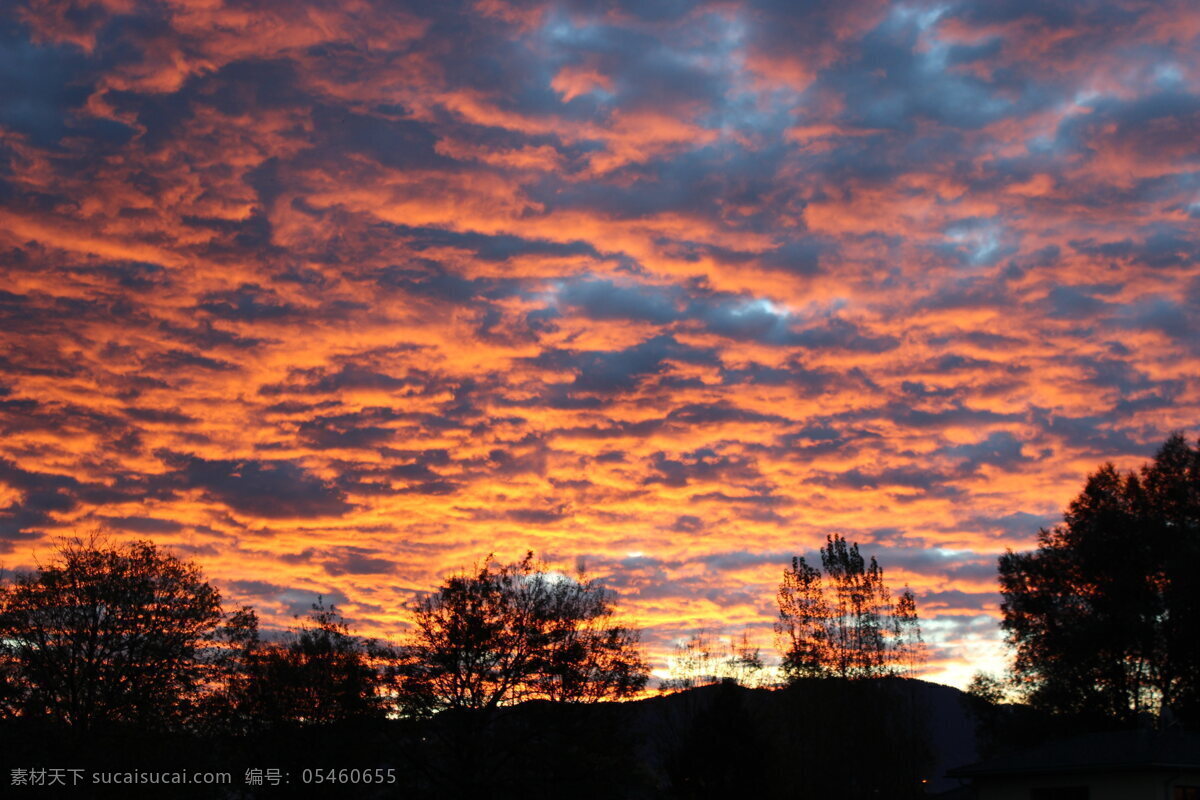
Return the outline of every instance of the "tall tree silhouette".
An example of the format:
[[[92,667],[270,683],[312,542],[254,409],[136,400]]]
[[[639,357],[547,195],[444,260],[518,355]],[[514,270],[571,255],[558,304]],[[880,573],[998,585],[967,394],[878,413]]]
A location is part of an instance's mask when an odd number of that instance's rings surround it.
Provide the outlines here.
[[[202,578],[199,568],[159,549],[148,540],[116,545],[95,538],[63,542],[53,562],[31,573],[18,574],[10,584],[0,588],[0,649],[14,678],[17,705],[25,716],[44,716],[84,731],[101,722],[132,723],[151,728],[180,725],[193,707],[207,668],[200,655],[212,642],[222,618],[219,592]]]
[[[788,676],[794,678],[823,676],[830,670],[831,648],[830,611],[822,583],[820,570],[808,564],[804,557],[793,557],[791,569],[785,570],[777,598],[780,613],[775,627],[784,651],[783,668]]]
[[[830,535],[820,553],[823,572],[800,557],[793,558],[791,567],[785,571],[777,597],[779,616],[775,627],[784,651],[782,667],[788,678],[821,677],[868,678],[912,671],[924,658],[914,595],[907,588],[895,603],[883,579],[883,571],[874,557],[865,561],[856,544],[849,544],[841,535]]]
[[[638,633],[614,622],[614,594],[584,575],[570,577],[550,572],[529,553],[522,561],[504,566],[488,560],[473,573],[456,574],[415,606],[417,627],[408,645],[404,694],[410,708],[489,709],[515,701],[534,698],[571,702],[627,697],[644,687],[648,671],[638,649]]]
[[[1142,710],[1154,713],[1166,709],[1200,723],[1200,594],[1193,588],[1200,569],[1200,451],[1176,433],[1165,442],[1152,462],[1124,475],[1107,463],[1089,477],[1081,493],[1071,502],[1060,525],[1039,532],[1036,552],[1004,554],[999,563],[1004,628],[1015,651],[1012,676],[1034,705],[1053,712],[1102,715],[1129,722]]]

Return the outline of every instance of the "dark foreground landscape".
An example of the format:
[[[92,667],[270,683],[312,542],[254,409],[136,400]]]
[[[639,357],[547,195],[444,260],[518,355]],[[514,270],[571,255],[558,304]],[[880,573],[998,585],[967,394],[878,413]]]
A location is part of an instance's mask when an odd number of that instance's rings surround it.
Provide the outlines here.
[[[2,744],[6,769],[64,769],[66,787],[12,787],[13,796],[130,797],[527,797],[533,794],[558,797],[920,797],[957,784],[943,777],[946,769],[973,761],[977,755],[976,724],[970,697],[956,689],[917,680],[895,679],[853,682],[832,679],[804,681],[783,690],[749,689],[730,682],[629,702],[569,705],[535,701],[487,712],[447,712],[425,721],[386,720],[278,729],[240,737],[208,737],[182,734],[148,735],[117,728],[81,735],[17,719],[4,723]],[[180,772],[229,772],[229,785],[93,785],[93,773],[147,772]]]

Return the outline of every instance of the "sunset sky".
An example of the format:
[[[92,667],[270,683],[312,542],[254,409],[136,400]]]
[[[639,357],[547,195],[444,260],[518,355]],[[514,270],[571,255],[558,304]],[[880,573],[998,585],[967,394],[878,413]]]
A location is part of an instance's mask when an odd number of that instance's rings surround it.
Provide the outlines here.
[[[200,562],[230,603],[252,603],[276,626],[323,593],[366,634],[401,637],[412,597],[491,552],[509,561],[531,548],[564,571],[580,563],[615,589],[660,669],[674,640],[699,631],[751,634],[771,649],[776,587],[791,555],[811,554],[836,531],[878,557],[892,586],[912,586],[932,650],[928,678],[963,685],[975,669],[1002,665],[995,559],[1005,548],[1028,549],[1101,462],[1140,465],[1174,429],[1196,436],[1200,399],[1200,8],[1193,0],[1130,2],[506,2],[404,4],[390,0],[24,0],[0,12],[0,567],[21,570],[49,557],[56,537],[104,526],[118,537],[148,537]]]

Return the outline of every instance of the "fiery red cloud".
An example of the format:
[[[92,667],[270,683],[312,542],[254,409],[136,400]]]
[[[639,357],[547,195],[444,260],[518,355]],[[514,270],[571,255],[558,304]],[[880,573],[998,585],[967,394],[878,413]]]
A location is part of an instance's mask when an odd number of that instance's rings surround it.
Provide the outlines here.
[[[754,630],[769,645],[774,589],[790,555],[810,553],[833,531],[877,554],[894,584],[914,587],[935,650],[931,676],[956,682],[1000,656],[994,557],[1006,548],[1028,548],[1101,461],[1137,464],[1173,429],[1195,433],[1200,355],[1200,10],[1191,2],[856,2],[814,11],[777,3],[453,3],[26,0],[0,14],[0,421],[0,549],[9,568],[29,566],[61,534],[103,525],[123,536],[148,536],[199,559],[232,600],[253,602],[278,624],[321,592],[370,633],[399,636],[413,595],[490,552],[509,559],[530,548],[563,567],[582,562],[616,588],[660,665],[671,640],[694,630]]]

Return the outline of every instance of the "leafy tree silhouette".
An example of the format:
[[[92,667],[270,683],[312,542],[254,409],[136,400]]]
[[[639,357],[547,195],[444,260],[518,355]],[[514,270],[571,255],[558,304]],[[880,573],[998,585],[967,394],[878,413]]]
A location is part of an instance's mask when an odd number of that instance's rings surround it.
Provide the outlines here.
[[[1169,436],[1154,458],[1137,472],[1121,473],[1107,463],[1088,478],[1082,491],[1070,504],[1060,525],[1038,532],[1038,549],[1028,553],[1007,552],[999,561],[1003,626],[1016,653],[1010,677],[1032,705],[1048,712],[1097,717],[1130,723],[1142,712],[1185,718],[1193,724],[1200,724],[1200,594],[1194,589],[1200,570],[1200,447],[1192,448],[1181,434]]]
[[[781,668],[790,680],[816,677],[871,678],[904,673],[910,675],[925,658],[914,596],[907,588],[894,603],[875,557],[866,562],[856,544],[850,544],[839,534],[832,534],[820,551],[823,572],[800,557],[793,558],[791,567],[785,571],[777,597],[779,612],[776,629],[784,654]]]
[[[53,562],[31,573],[17,574],[11,584],[0,587],[0,646],[7,671],[13,676],[10,701],[26,717],[44,717],[83,732],[100,723],[130,723],[149,729],[181,726],[195,707],[208,667],[200,656],[215,640],[222,618],[219,592],[202,578],[198,567],[161,550],[147,540],[115,545],[95,535],[89,538],[63,541]]]
[[[463,571],[446,579],[441,588],[415,603],[416,629],[400,649],[398,696],[401,713],[410,717],[433,716],[424,732],[402,748],[413,771],[421,771],[440,794],[461,796],[527,794],[529,781],[513,773],[514,766],[563,750],[564,739],[591,738],[595,733],[580,714],[600,700],[631,697],[644,687],[649,673],[638,647],[638,633],[615,622],[614,594],[582,573],[573,577],[553,572],[529,552],[520,562],[501,565],[490,557],[472,572]],[[522,701],[541,701],[558,712],[546,717]],[[526,724],[535,717],[542,721],[535,726]],[[578,762],[585,771],[590,758]]]
[[[250,622],[249,640],[238,656],[226,688],[217,704],[232,730],[243,732],[282,726],[319,725],[345,721],[382,718],[389,708],[386,693],[388,665],[394,654],[371,640],[354,635],[335,606],[327,606],[319,598],[305,620],[288,632],[283,642],[263,642],[258,638],[256,620]]]
[[[405,651],[407,656],[402,692],[407,709],[420,713],[442,708],[486,710],[517,701],[539,698],[563,702],[586,702],[627,697],[637,693],[647,683],[647,667],[639,651],[637,632],[614,623],[614,594],[586,575],[571,577],[551,572],[529,552],[520,562],[501,566],[490,558],[473,573],[451,576],[438,590],[416,603],[416,627]]]

